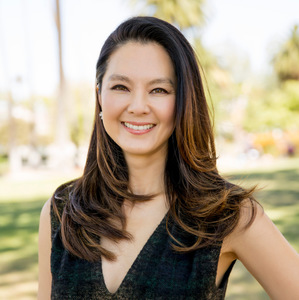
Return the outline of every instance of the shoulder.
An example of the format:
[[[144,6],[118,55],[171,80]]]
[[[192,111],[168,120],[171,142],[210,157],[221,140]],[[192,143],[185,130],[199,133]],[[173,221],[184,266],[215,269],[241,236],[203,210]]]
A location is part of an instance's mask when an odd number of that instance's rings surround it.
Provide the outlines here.
[[[44,204],[41,210],[40,217],[40,222],[44,222],[46,220],[50,220],[51,208],[51,206],[52,198],[49,198]]]
[[[49,214],[50,216],[51,203],[51,199],[53,198],[49,198],[44,204],[41,211],[41,217],[44,218],[48,216]]]
[[[268,218],[265,213],[261,205],[257,202],[253,200],[249,199],[245,199],[240,206],[240,210],[239,219],[237,224],[234,229],[229,235],[224,238],[221,251],[221,254],[227,254],[234,259],[238,259],[238,245],[242,240],[243,238],[248,240],[250,233],[254,232],[261,226],[261,222],[266,220]]]
[[[255,239],[259,236],[265,235],[268,230],[272,231],[273,229],[277,230],[272,222],[264,211],[263,207],[258,203],[249,199],[245,199],[242,203],[240,207],[240,216],[237,224],[233,231],[224,239],[223,244],[223,251],[228,252],[238,253],[240,242],[248,242],[252,241],[251,238]]]
[[[50,215],[51,197],[44,205],[41,211],[40,217],[39,232],[39,251],[38,255],[39,265],[39,270],[38,299],[43,299],[47,298],[48,299],[50,298],[51,284],[50,260],[51,250],[51,228]]]
[[[48,199],[42,208],[40,215],[39,231],[42,232],[40,231],[50,230],[50,226],[51,222],[50,223],[51,216],[50,218],[51,210],[51,199],[52,198]]]

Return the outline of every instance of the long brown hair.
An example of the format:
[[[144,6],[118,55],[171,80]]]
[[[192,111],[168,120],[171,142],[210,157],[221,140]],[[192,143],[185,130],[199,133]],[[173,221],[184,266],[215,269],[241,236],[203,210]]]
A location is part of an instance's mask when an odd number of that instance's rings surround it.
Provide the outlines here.
[[[234,229],[239,219],[242,200],[249,198],[252,204],[254,200],[252,193],[254,189],[247,190],[228,182],[219,175],[216,166],[216,155],[213,130],[198,64],[195,53],[189,43],[179,30],[165,21],[151,17],[136,17],[123,22],[108,38],[102,48],[96,67],[96,83],[101,93],[101,85],[111,54],[117,49],[129,41],[144,43],[157,42],[167,51],[172,61],[177,79],[175,129],[168,142],[168,153],[165,171],[165,188],[170,208],[168,215],[185,231],[197,237],[194,245],[184,245],[171,236],[175,242],[173,246],[175,250],[184,252],[220,242]],[[78,257],[95,262],[102,255],[110,260],[115,258],[114,254],[100,246],[100,237],[106,237],[115,241],[122,239],[130,239],[130,235],[124,229],[126,219],[121,209],[124,199],[132,201],[148,201],[155,195],[135,195],[130,191],[127,165],[121,148],[109,137],[99,117],[100,107],[96,91],[96,100],[95,119],[86,164],[82,177],[58,188],[52,199],[52,204],[61,221],[61,236],[65,248]],[[65,202],[61,216],[57,205],[58,201]],[[117,219],[121,222],[122,228],[117,227],[113,221]],[[256,214],[253,204],[250,223]]]

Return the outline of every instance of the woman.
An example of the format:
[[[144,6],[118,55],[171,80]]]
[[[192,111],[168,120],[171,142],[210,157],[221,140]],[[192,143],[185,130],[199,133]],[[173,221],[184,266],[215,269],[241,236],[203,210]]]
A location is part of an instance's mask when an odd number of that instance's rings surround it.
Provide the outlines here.
[[[173,26],[161,20],[150,17],[137,17],[122,23],[107,39],[102,49],[96,68],[96,102],[95,121],[83,176],[58,188],[53,197],[45,205],[41,213],[39,247],[39,299],[79,299],[223,299],[229,274],[236,259],[240,259],[246,267],[257,279],[273,299],[299,299],[299,257],[264,213],[252,196],[254,189],[248,190],[228,182],[220,176],[217,170],[214,140],[207,104],[195,54],[184,36]]]

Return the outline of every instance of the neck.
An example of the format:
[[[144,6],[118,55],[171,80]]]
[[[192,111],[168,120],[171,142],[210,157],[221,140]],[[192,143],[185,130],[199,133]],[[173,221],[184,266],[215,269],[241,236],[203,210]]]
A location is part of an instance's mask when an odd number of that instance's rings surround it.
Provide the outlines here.
[[[150,157],[138,156],[126,154],[125,156],[128,167],[129,173],[129,184],[131,189],[133,193],[138,194],[165,194],[164,178],[166,158],[166,154],[161,156],[161,152],[159,156],[154,154]]]

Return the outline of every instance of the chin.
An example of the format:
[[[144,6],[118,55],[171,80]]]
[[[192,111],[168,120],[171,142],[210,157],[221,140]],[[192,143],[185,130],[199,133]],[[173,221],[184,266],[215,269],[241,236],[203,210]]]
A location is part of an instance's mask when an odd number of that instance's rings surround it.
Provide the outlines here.
[[[138,156],[148,157],[155,156],[155,158],[161,157],[165,157],[165,156],[167,153],[167,144],[159,147],[132,147],[122,148],[124,153],[124,154]]]
[[[154,152],[153,150],[145,149],[139,149],[133,148],[135,149],[123,149],[123,152],[130,155],[140,155],[145,156],[153,154]]]

